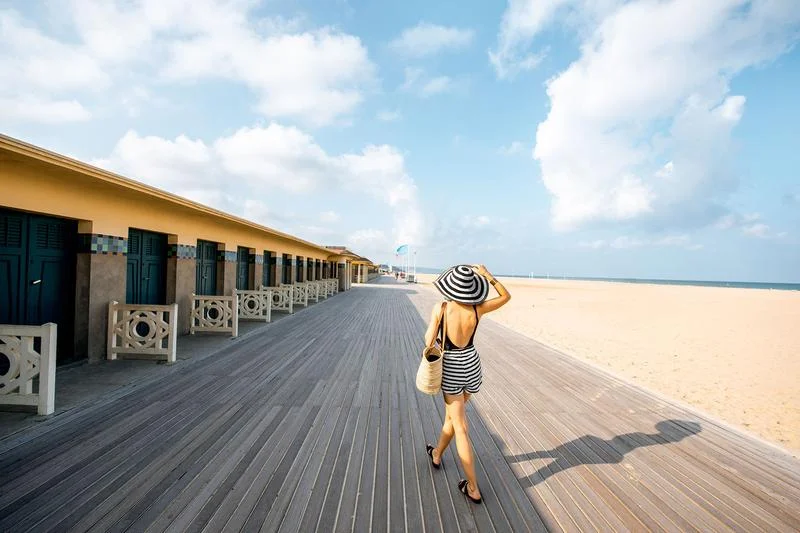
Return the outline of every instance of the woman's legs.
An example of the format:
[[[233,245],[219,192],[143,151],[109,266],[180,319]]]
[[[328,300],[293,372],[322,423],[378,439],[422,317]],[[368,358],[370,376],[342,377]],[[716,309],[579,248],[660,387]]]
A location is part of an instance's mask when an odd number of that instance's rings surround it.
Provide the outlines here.
[[[446,418],[438,446],[434,453],[434,457],[440,457],[442,452],[449,444],[450,440],[455,437],[458,454],[468,482],[468,492],[474,498],[480,498],[480,494],[475,473],[473,452],[468,434],[468,428],[465,407],[469,397],[468,393],[457,395],[444,395],[446,411]]]
[[[449,445],[455,433],[454,432],[453,424],[449,412],[446,407],[445,419],[437,446],[433,451],[433,459],[436,464],[441,464],[441,456]],[[464,402],[469,402],[470,394],[465,392],[463,394]],[[448,394],[443,394],[445,397],[445,404],[447,402],[446,398]],[[461,397],[463,395],[457,395],[457,397]]]

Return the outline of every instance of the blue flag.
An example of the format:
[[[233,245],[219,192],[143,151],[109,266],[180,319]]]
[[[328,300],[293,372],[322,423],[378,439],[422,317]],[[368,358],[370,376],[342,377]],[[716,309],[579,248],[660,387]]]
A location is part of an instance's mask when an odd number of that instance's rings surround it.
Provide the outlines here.
[[[396,249],[396,255],[404,255],[408,253],[408,246],[407,244],[406,245],[402,245]]]

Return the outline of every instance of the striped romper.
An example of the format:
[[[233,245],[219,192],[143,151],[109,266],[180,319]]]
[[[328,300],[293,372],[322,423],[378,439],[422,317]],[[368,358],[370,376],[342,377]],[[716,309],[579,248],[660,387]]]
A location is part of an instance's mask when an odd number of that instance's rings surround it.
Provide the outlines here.
[[[441,388],[444,393],[452,395],[460,394],[465,391],[470,394],[474,394],[478,392],[482,383],[482,369],[479,355],[473,344],[474,337],[477,330],[477,323],[466,347],[458,348],[447,338],[445,338],[442,365],[442,383]],[[477,321],[478,317],[476,306],[473,306]]]

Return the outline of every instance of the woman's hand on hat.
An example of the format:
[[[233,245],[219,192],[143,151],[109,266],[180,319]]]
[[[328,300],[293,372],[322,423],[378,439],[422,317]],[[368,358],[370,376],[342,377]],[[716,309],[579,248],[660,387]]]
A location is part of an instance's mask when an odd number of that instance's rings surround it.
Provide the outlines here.
[[[489,273],[485,266],[482,264],[478,264],[480,265],[472,265],[474,269],[475,269],[477,274],[484,276],[488,275]]]

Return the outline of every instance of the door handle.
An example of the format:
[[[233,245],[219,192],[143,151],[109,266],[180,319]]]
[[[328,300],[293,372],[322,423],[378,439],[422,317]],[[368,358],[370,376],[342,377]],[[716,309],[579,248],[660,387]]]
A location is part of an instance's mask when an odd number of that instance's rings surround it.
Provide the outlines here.
[[[30,284],[34,285],[37,285],[41,283],[43,281],[40,279],[36,280],[35,280]]]

